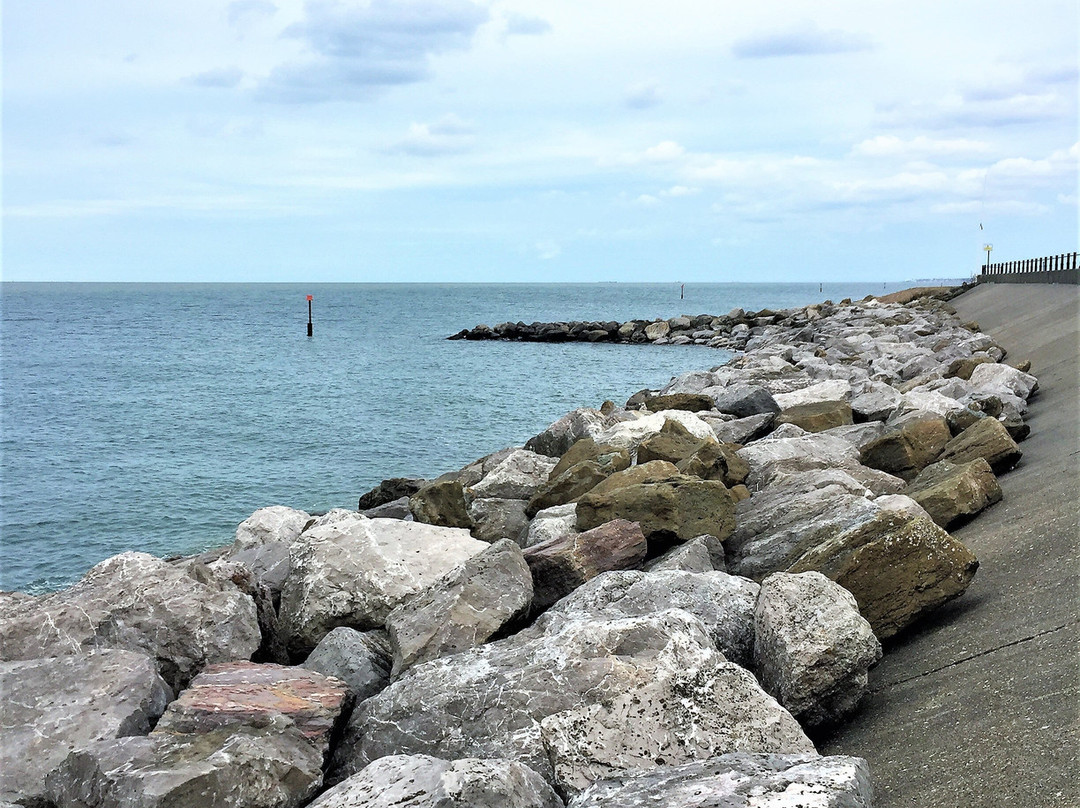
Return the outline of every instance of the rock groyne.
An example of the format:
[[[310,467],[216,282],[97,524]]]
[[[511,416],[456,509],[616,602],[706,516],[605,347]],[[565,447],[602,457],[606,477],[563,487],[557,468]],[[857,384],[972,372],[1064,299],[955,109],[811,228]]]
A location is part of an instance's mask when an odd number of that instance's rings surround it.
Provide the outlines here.
[[[1020,461],[1026,406],[1038,383],[974,323],[960,323],[944,301],[921,299],[905,304],[849,301],[761,314],[732,326],[745,353],[721,367],[685,374],[616,406],[575,409],[529,440],[432,479],[389,480],[360,498],[364,511],[337,510],[315,516],[280,505],[261,509],[240,525],[233,545],[192,558],[167,560],[129,552],[98,564],[76,587],[44,596],[0,593],[2,705],[4,732],[0,801],[28,806],[388,806],[392,805],[571,806],[676,802],[687,792],[730,805],[787,805],[809,793],[822,804],[871,806],[870,772],[859,757],[817,755],[812,738],[855,711],[886,641],[964,591],[979,568],[975,554],[946,531],[1001,499],[996,477]]]

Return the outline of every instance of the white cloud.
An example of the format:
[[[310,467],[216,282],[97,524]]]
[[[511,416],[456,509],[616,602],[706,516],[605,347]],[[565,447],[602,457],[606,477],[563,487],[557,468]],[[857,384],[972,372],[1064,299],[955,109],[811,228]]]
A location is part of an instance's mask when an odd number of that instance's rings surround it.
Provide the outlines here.
[[[784,30],[758,34],[737,40],[732,47],[732,53],[738,58],[767,58],[800,55],[817,55],[843,53],[870,50],[874,46],[869,37],[837,29],[824,30],[812,21],[804,21],[797,26]]]
[[[191,76],[188,80],[192,85],[208,88],[233,88],[239,85],[244,76],[244,72],[238,67],[234,66],[209,70]]]
[[[433,156],[449,154],[459,154],[470,150],[475,144],[474,128],[454,114],[447,114],[434,123],[413,123],[409,128],[407,134],[392,145],[389,150],[418,156]]]
[[[684,197],[699,194],[702,189],[695,187],[690,187],[683,185],[675,185],[670,188],[660,191],[660,196],[665,197]]]
[[[657,81],[647,81],[628,86],[624,93],[624,104],[633,109],[645,109],[659,105],[663,99],[661,87]]]
[[[430,76],[429,57],[434,54],[468,48],[476,31],[490,17],[487,8],[467,0],[373,0],[364,6],[333,0],[312,0],[304,5],[305,19],[287,28],[285,35],[301,41],[312,55],[309,59],[288,62],[275,68],[258,89],[261,99],[283,102],[311,102],[369,99],[378,88],[420,82]]]
[[[986,154],[990,149],[990,145],[983,141],[962,138],[946,139],[936,139],[921,135],[906,140],[892,135],[881,135],[855,144],[852,150],[853,154],[877,157],[895,157],[907,159],[930,156],[964,156]]]
[[[641,194],[634,200],[634,204],[641,207],[650,208],[658,206],[660,204],[660,200],[655,196],[648,194]]]
[[[506,35],[517,35],[534,36],[549,33],[552,29],[551,23],[541,17],[525,15],[517,12],[509,12],[505,14],[506,24]]]
[[[543,240],[535,243],[535,248],[537,256],[540,260],[551,260],[561,255],[562,251],[560,245],[552,240]]]

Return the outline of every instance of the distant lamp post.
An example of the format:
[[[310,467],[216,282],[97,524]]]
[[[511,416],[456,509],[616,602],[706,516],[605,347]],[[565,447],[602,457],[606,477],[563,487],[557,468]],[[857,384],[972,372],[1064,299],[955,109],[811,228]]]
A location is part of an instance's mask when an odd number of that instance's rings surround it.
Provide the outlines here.
[[[989,243],[983,245],[983,248],[987,255],[986,262],[985,274],[989,275],[991,253],[993,249],[993,245]]]

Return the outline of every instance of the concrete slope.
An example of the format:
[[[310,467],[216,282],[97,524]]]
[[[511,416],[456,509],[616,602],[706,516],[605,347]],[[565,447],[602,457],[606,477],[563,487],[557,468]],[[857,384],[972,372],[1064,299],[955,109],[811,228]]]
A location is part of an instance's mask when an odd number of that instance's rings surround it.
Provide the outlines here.
[[[852,722],[818,743],[822,753],[861,755],[869,760],[878,795],[877,808],[947,806],[1048,808],[1080,805],[1080,575],[1080,525],[1080,417],[1078,365],[1080,350],[1080,287],[1059,285],[981,285],[952,301],[963,320],[975,320],[1008,351],[1007,362],[1029,359],[1041,385],[1030,405],[1031,436],[1020,445],[1025,455],[1020,465],[1000,478],[1005,500],[953,533],[974,551],[982,564],[968,592],[888,646],[885,658],[871,674],[871,694]]]

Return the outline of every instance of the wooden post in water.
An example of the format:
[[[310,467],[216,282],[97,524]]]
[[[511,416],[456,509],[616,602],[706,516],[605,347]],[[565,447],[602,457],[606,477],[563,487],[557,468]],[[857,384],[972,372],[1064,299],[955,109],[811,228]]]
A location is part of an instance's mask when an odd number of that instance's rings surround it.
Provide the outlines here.
[[[313,295],[307,295],[308,309],[309,316],[307,326],[307,336],[312,338],[313,334],[312,307]]]

